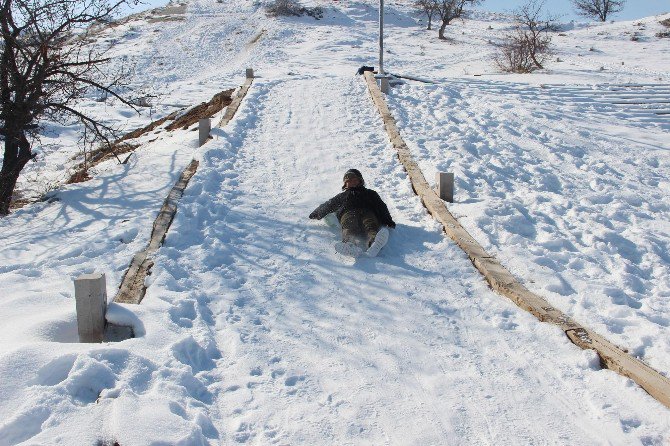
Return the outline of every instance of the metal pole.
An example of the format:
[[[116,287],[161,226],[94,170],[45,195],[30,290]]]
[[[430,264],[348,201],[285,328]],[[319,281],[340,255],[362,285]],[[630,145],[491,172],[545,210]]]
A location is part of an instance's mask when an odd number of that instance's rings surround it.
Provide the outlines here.
[[[379,74],[384,76],[383,61],[383,37],[384,15],[384,0],[379,0],[379,5],[380,3],[379,10]]]

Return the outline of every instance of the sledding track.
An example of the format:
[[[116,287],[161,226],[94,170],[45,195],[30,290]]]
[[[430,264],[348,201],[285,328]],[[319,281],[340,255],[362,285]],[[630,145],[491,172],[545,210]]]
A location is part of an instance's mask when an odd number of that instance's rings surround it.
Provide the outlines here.
[[[636,119],[649,122],[666,122],[670,120],[670,84],[609,84],[589,86],[570,86],[550,84],[545,84],[541,88],[548,89],[550,93],[572,103],[590,103],[607,107],[609,111],[621,117]]]
[[[510,95],[518,95],[520,99],[528,103],[539,103],[552,104],[577,116],[582,116],[585,110],[607,117],[613,121],[632,121],[670,131],[670,84],[605,84],[583,85],[543,84],[537,89],[532,89],[522,84],[513,84],[502,82],[493,82],[468,79],[467,84],[478,86],[483,91],[501,96]],[[461,79],[454,82],[466,82]]]
[[[176,361],[172,367],[193,370],[198,404],[204,407],[212,426],[205,435],[224,443],[359,444],[507,444],[505,438],[541,439],[548,442],[584,444],[616,438],[607,430],[616,427],[605,420],[602,431],[593,431],[589,399],[603,392],[619,407],[626,407],[626,395],[606,390],[620,381],[593,369],[589,361],[550,327],[543,326],[491,292],[456,246],[444,238],[418,202],[382,128],[382,124],[358,79],[345,78],[309,79],[256,82],[234,122],[217,133],[186,193],[164,247],[158,252],[152,287],[147,290],[147,299],[159,299],[170,305],[170,322],[185,338],[171,347]],[[347,263],[332,252],[337,232],[305,219],[314,206],[339,191],[341,172],[356,165],[366,174],[368,186],[380,191],[399,225],[379,258]],[[344,101],[345,114],[334,113],[327,105]],[[509,399],[492,401],[504,388]],[[548,351],[534,351],[537,344],[549,345]],[[185,409],[185,417],[193,416],[195,409]]]

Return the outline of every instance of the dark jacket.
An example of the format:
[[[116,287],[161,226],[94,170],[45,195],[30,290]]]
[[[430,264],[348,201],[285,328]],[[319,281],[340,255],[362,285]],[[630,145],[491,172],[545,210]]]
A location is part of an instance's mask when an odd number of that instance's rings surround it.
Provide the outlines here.
[[[346,189],[342,192],[319,206],[309,216],[310,219],[321,219],[330,213],[335,212],[339,220],[344,212],[355,209],[369,209],[373,211],[381,224],[394,228],[396,225],[391,216],[386,205],[374,190],[368,189],[362,186]]]

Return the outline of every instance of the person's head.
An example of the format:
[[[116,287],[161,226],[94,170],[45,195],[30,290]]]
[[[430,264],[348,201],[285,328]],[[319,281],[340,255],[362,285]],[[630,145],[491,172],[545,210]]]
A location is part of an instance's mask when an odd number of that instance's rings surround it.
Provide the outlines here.
[[[365,182],[360,171],[356,169],[349,169],[344,175],[343,179],[343,183],[342,190],[359,186],[364,186]]]

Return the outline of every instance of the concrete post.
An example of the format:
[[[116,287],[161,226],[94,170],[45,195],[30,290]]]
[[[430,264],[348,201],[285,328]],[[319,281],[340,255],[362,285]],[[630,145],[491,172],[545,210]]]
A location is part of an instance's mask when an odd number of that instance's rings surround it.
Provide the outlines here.
[[[252,68],[247,68],[246,71],[246,77],[247,79],[251,79],[254,78],[254,72]]]
[[[389,79],[385,76],[380,78],[380,89],[382,93],[387,94],[389,90]]]
[[[436,175],[436,181],[438,188],[438,195],[441,199],[451,203],[453,203],[454,199],[454,173],[450,173],[438,172]]]
[[[91,343],[98,343],[103,342],[105,323],[105,317],[107,304],[106,285],[106,278],[104,273],[95,273],[82,275],[74,280],[76,308],[78,327],[78,331],[80,342]]]
[[[204,118],[199,120],[199,146],[201,146],[208,141],[211,129],[211,118]]]

